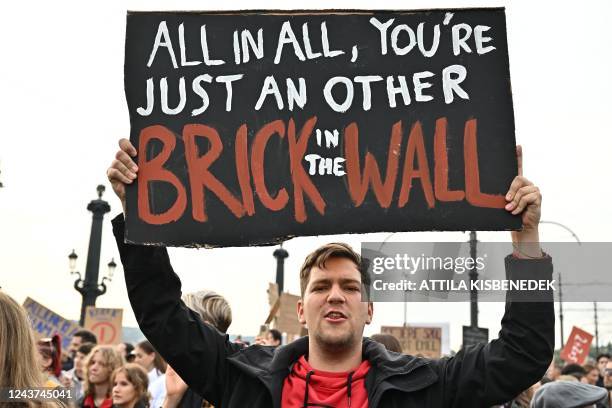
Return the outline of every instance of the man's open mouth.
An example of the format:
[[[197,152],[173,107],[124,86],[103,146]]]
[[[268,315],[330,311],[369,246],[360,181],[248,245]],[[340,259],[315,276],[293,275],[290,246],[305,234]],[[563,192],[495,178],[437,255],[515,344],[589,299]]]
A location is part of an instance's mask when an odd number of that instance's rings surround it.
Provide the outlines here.
[[[347,316],[341,312],[337,311],[331,311],[324,315],[326,320],[334,322],[338,322],[343,321],[347,319]]]

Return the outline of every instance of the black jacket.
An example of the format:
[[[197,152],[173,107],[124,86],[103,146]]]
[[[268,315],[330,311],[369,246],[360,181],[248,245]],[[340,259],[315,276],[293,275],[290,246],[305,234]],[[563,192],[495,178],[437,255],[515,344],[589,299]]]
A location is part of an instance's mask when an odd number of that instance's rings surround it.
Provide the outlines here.
[[[283,383],[293,363],[308,351],[308,338],[304,337],[290,344],[276,348],[255,345],[244,349],[230,342],[227,336],[202,321],[180,301],[181,283],[171,266],[166,248],[125,244],[123,216],[113,219],[113,227],[125,273],[125,279],[131,304],[142,332],[189,386],[218,408],[238,408],[253,407],[280,408]],[[455,357],[432,360],[388,352],[382,345],[366,338],[363,342],[363,357],[372,363],[365,382],[370,407],[464,407],[468,408],[487,407],[510,400],[540,379],[544,374],[553,356],[554,338],[554,312],[551,293],[549,302],[529,303],[507,302],[499,338],[485,345],[464,348]],[[549,257],[533,260],[521,260],[510,256],[505,259],[509,276],[526,275],[533,279],[552,279],[552,262]]]
[[[140,402],[139,400],[133,408],[149,408],[149,406],[148,401],[143,401],[141,400]],[[114,404],[113,404],[112,408],[120,408],[120,407]],[[156,407],[152,407],[150,408],[154,408]]]

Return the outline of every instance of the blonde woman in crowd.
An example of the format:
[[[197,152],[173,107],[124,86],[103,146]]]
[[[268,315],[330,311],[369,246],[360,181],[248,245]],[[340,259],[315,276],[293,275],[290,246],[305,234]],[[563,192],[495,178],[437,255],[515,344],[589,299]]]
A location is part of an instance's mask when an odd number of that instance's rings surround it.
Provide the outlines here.
[[[24,309],[6,294],[0,291],[0,387],[26,389],[43,387],[45,383],[45,376],[40,369],[40,358],[35,343],[34,336]],[[39,407],[44,408],[65,407],[63,403],[59,401],[48,402],[34,401],[26,402],[0,403],[0,408],[9,407],[13,408],[24,407]]]
[[[148,392],[148,375],[140,365],[133,363],[129,363],[113,371],[112,376],[111,375],[113,408],[148,408],[150,396]]]
[[[81,408],[112,408],[112,404],[111,393],[112,389],[111,380],[111,375],[117,368],[121,367],[124,363],[123,357],[114,350],[113,346],[99,346],[93,348],[85,363],[85,368],[83,388],[84,394],[83,398],[79,405]]]

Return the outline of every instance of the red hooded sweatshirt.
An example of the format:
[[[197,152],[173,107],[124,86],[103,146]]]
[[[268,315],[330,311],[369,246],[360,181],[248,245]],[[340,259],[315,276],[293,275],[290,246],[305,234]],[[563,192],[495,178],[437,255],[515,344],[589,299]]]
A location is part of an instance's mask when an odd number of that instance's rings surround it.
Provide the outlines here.
[[[370,368],[370,364],[368,360],[363,361],[355,371],[347,372],[328,372],[313,369],[306,360],[302,355],[293,366],[291,372],[284,382],[282,393],[282,408],[304,408],[308,407],[335,408],[368,408],[367,392],[365,386],[365,377]]]

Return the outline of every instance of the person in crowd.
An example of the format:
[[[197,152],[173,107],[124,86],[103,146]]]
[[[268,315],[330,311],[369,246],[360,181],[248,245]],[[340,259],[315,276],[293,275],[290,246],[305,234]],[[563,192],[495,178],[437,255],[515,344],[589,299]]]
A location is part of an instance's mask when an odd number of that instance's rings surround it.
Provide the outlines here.
[[[599,373],[599,378],[597,384],[599,386],[603,387],[604,385],[604,372],[608,362],[611,358],[609,354],[605,353],[601,353],[603,354],[599,354],[596,358],[596,364],[600,374]]]
[[[282,345],[282,336],[281,332],[276,329],[271,329],[266,332],[265,339],[265,345],[276,347]]]
[[[163,402],[166,393],[165,388],[165,374],[167,365],[165,361],[148,340],[144,340],[137,344],[134,350],[135,357],[134,362],[144,368],[148,372],[149,386],[149,392],[151,395],[154,402]]]
[[[399,353],[403,353],[401,345],[398,339],[392,335],[388,334],[384,334],[375,334],[371,336],[371,339],[377,342],[382,344],[387,350]]]
[[[75,399],[79,400],[83,397],[83,393],[84,369],[84,364],[87,357],[91,351],[96,345],[92,343],[83,343],[77,350],[74,359],[74,366],[71,370],[62,372],[62,375],[60,379],[63,387],[74,389],[75,395]]]
[[[234,407],[350,406],[355,407],[442,406],[465,407],[489,406],[509,400],[541,378],[553,357],[554,337],[554,313],[551,291],[546,293],[540,302],[507,302],[499,338],[485,345],[465,348],[451,358],[432,360],[405,355],[391,357],[381,344],[363,337],[364,326],[373,320],[373,303],[362,301],[370,285],[370,277],[359,255],[349,245],[333,243],[322,246],[307,257],[300,271],[301,297],[297,304],[298,320],[309,328],[309,335],[277,349],[256,345],[243,350],[214,328],[200,324],[180,299],[181,283],[171,266],[165,247],[129,244],[125,242],[125,223],[121,214],[113,220],[113,229],[121,257],[130,300],[141,329],[187,384],[215,406]],[[511,233],[515,251],[505,259],[509,279],[520,275],[545,280],[552,280],[552,259],[540,249],[538,227],[541,211],[541,195],[538,188],[522,176],[522,152],[517,147],[518,173],[506,194],[506,212],[521,216],[523,229]],[[125,185],[133,183],[139,171],[134,160],[138,153],[128,139],[122,139],[116,159],[106,173],[125,210]]]
[[[581,381],[588,384],[592,385],[596,385],[600,375],[599,369],[595,366],[591,364],[585,364],[583,367],[585,371],[585,375],[582,377]]]
[[[609,359],[607,362],[603,372],[603,385],[608,392],[608,408],[612,408],[612,360]]]
[[[114,370],[111,376],[113,408],[147,408],[150,406],[149,402],[150,396],[148,392],[148,374],[140,365],[133,363],[128,363]],[[153,405],[154,408],[160,407]]]
[[[558,379],[558,378],[561,374],[562,367],[560,364],[556,363],[554,359],[553,359],[550,364],[545,376],[546,377],[552,381],[554,381]]]
[[[37,343],[37,347],[40,358],[40,367],[46,378],[45,387],[49,387],[53,388],[61,386],[60,378],[62,365],[61,364],[61,337],[57,334],[52,337],[40,339]]]
[[[221,332],[226,333],[232,321],[232,311],[230,305],[224,297],[213,291],[205,289],[200,291],[188,293],[182,296],[182,300],[186,306],[197,314],[202,321],[211,325]]]
[[[46,376],[40,369],[40,359],[32,329],[25,310],[12,298],[0,290],[0,388],[9,389],[33,389],[45,386]],[[23,403],[19,406],[30,408],[54,408],[67,406],[62,401],[42,401],[32,400]]]
[[[581,365],[571,363],[573,364],[567,364],[563,367],[561,371],[561,375],[569,375],[573,376],[579,381],[583,380],[582,379],[586,374],[586,370]]]
[[[118,343],[116,346],[116,351],[120,354],[122,355],[126,362],[130,362],[130,359],[133,359],[134,357],[132,353],[134,350],[134,346],[132,343],[126,342],[121,342],[123,343]]]
[[[61,362],[61,367],[63,372],[68,371],[72,369],[74,364],[74,361],[68,350],[65,348],[62,349]]]
[[[82,329],[75,332],[72,337],[71,341],[68,348],[71,354],[75,354],[81,344],[86,343],[91,343],[97,346],[97,339],[96,335],[92,332],[86,329]]]
[[[548,377],[544,376],[541,380],[537,382],[527,389],[522,392],[516,397],[512,400],[507,403],[499,407],[501,408],[529,408],[533,399],[535,392],[541,388],[545,384],[552,381]]]
[[[111,375],[115,370],[123,365],[124,361],[121,355],[115,351],[114,347],[98,345],[93,348],[90,353],[85,362],[83,389],[83,396],[79,404],[83,408],[108,408],[112,407],[111,391]]]
[[[135,346],[134,351],[135,358],[133,362],[140,365],[148,372],[149,384],[152,384],[156,379],[164,374],[166,370],[166,364],[163,359],[148,340],[145,340],[140,342]]]
[[[226,332],[231,324],[232,320],[232,313],[230,305],[224,297],[211,290],[203,290],[198,292],[188,293],[183,295],[182,300],[189,309],[195,313],[202,323],[211,325],[222,333]],[[202,397],[192,390],[187,385],[173,369],[169,364],[166,373],[166,390],[167,394],[162,408],[198,408],[211,406],[208,402],[204,401]]]
[[[86,343],[90,343],[97,344],[97,339],[96,335],[92,332],[84,329],[80,329],[73,334],[71,341],[68,347],[68,350],[70,358],[62,364],[62,369],[65,371],[72,369],[74,365],[74,357],[76,352],[81,344]]]
[[[535,393],[531,402],[531,408],[590,408],[595,406],[595,404],[601,404],[606,398],[606,392],[600,387],[582,383],[578,381],[555,381],[543,385]]]
[[[166,397],[166,379],[167,363],[160,357],[164,368],[164,372],[151,383],[150,383],[148,388],[151,399],[151,405],[155,407],[161,407]]]

